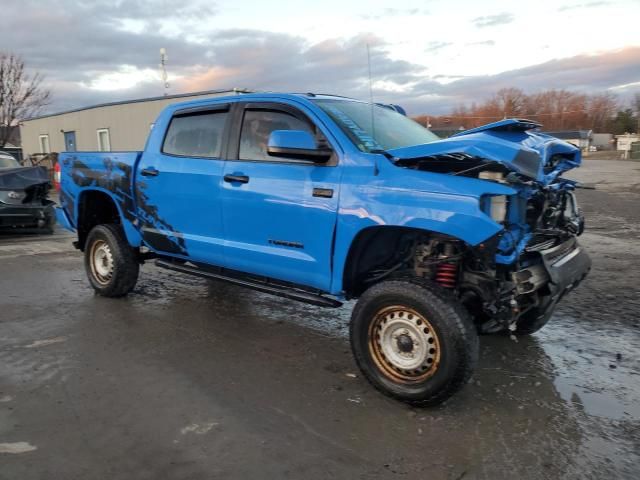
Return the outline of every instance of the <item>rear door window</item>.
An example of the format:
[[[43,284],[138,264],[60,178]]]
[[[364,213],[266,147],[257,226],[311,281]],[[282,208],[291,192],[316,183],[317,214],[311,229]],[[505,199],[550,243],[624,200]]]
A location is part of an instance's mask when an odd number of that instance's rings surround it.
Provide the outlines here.
[[[162,150],[165,154],[191,157],[220,158],[222,149],[224,130],[228,114],[225,110],[218,112],[201,112],[176,116],[172,119],[165,138]]]

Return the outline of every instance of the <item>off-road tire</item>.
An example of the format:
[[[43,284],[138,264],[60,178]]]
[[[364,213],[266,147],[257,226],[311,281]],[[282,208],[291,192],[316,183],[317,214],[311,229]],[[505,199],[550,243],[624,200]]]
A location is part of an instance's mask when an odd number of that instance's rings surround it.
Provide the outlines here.
[[[353,311],[350,326],[350,338],[352,350],[356,361],[362,372],[371,384],[386,395],[416,406],[433,406],[441,403],[451,396],[468,382],[476,366],[479,354],[479,339],[475,327],[466,311],[452,295],[432,283],[416,278],[406,278],[381,282],[369,288],[360,298]],[[376,349],[372,335],[372,322],[378,322],[381,315],[398,305],[423,317],[434,332],[439,346],[438,359],[433,372],[426,378],[419,377],[410,381],[392,378],[393,372],[389,373],[389,367],[380,367],[380,353],[375,353]]]
[[[139,272],[139,263],[136,252],[128,243],[120,226],[115,224],[106,224],[96,226],[89,232],[84,249],[85,268],[90,284],[99,295],[107,297],[119,297],[127,295],[136,285]],[[96,274],[92,265],[95,245],[106,246],[112,258],[110,275],[103,277]]]

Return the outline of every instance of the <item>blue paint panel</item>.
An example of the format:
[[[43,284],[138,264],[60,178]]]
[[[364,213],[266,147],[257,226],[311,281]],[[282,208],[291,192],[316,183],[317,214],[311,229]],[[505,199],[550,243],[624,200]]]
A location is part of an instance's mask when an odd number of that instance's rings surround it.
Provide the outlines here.
[[[152,218],[142,223],[141,232],[146,244],[155,251],[169,253],[201,262],[219,264],[223,263],[222,246],[222,233],[220,186],[224,161],[219,159],[194,158],[169,156],[158,152],[145,152],[136,171],[135,183],[137,195],[137,201],[144,196],[148,206],[146,210],[156,214],[161,223]],[[157,176],[144,176],[139,173],[152,167],[158,171]],[[139,215],[143,219],[145,215],[144,210],[140,208]]]
[[[133,179],[132,174],[141,152],[99,153],[101,152],[81,153],[63,153],[59,155],[59,161],[61,165],[61,182],[60,203],[65,215],[74,229],[78,224],[79,206],[84,196],[92,192],[101,193],[111,198],[118,210],[125,233],[129,242],[133,246],[141,246],[141,237],[135,224],[138,217],[133,192]]]
[[[225,174],[249,176],[249,182],[245,184],[224,182],[222,195],[225,236],[225,265],[234,269],[277,278],[326,290],[330,290],[332,242],[336,220],[338,199],[340,187],[339,183],[340,169],[336,167],[280,163],[229,161],[225,167]],[[333,189],[333,198],[313,197],[314,188]]]
[[[76,231],[70,220],[65,210],[61,207],[55,207],[56,220],[57,224],[69,231],[74,232]]]

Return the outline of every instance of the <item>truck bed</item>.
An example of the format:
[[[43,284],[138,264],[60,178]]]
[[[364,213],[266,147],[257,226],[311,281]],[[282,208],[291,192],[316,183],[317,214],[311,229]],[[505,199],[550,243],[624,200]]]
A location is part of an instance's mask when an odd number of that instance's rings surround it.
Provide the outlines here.
[[[77,201],[84,190],[97,190],[110,193],[114,199],[122,215],[128,220],[133,220],[135,213],[135,206],[133,192],[133,175],[135,164],[143,152],[65,152],[60,154],[59,159],[61,166],[61,193],[60,198],[61,206],[68,219],[71,226],[75,228],[78,216]]]

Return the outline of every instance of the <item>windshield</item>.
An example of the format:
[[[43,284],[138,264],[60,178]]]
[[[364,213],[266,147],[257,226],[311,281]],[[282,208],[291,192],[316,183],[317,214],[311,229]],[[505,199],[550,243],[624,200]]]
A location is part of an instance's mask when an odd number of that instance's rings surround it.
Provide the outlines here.
[[[391,109],[366,103],[353,101],[319,99],[314,102],[331,117],[356,145],[361,151],[370,152],[377,150],[386,150],[423,144],[439,140],[437,136],[416,122],[401,114]]]
[[[3,168],[15,168],[20,166],[16,159],[11,156],[7,155],[0,154],[0,169]]]

